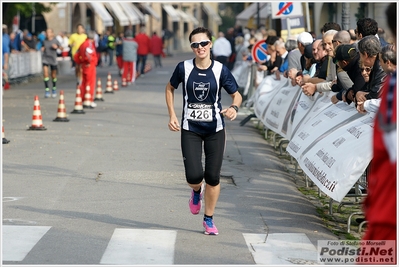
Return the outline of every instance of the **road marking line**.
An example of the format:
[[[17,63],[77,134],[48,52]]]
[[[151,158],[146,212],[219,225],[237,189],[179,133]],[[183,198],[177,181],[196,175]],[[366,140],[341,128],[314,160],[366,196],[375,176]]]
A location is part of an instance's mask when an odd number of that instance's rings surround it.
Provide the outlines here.
[[[310,241],[306,234],[300,233],[290,233],[260,234],[249,234],[243,233],[243,235],[248,247],[252,254],[256,264],[271,265],[276,265],[311,264],[318,264],[318,260],[317,249]]]
[[[7,225],[3,225],[2,228],[3,239],[2,244],[2,261],[22,261],[30,251],[36,244],[47,232],[51,227],[49,226],[23,226]]]
[[[128,229],[116,228],[99,264],[138,265],[136,264],[145,265],[153,265],[157,264],[166,265],[171,265],[174,261],[174,250],[176,239],[177,231],[167,230]]]

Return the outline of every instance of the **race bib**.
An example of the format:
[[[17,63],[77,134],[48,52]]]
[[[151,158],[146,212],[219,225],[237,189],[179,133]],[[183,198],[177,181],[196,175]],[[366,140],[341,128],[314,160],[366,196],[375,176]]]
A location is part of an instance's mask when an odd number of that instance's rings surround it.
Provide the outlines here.
[[[188,120],[195,121],[211,122],[213,119],[212,109],[212,105],[210,104],[188,103]]]

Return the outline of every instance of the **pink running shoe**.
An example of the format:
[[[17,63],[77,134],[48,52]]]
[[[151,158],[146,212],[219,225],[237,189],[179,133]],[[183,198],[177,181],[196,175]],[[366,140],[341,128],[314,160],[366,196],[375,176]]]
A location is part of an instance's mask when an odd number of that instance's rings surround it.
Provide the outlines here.
[[[199,214],[200,210],[201,210],[202,200],[202,192],[199,194],[195,193],[193,189],[192,192],[191,197],[189,201],[189,206],[191,213],[195,215]],[[202,191],[202,186],[201,189]]]
[[[209,218],[205,218],[203,222],[204,230],[205,228],[204,234],[209,235],[218,235],[218,230],[213,222],[213,220]]]

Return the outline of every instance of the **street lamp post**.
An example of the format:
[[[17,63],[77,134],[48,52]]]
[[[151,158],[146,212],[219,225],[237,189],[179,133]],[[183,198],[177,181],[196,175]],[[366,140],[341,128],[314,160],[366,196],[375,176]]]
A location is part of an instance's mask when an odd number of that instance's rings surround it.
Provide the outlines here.
[[[35,33],[35,14],[36,16],[35,8],[35,4],[33,1],[32,6],[32,25],[31,29],[32,27],[31,31],[32,29],[32,34]]]

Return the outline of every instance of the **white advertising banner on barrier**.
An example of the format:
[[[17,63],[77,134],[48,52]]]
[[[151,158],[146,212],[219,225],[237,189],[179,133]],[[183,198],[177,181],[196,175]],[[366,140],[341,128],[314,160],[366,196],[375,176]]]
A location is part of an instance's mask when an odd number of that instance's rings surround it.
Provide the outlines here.
[[[277,93],[280,88],[287,84],[288,80],[287,78],[281,77],[281,80],[277,80],[275,79],[275,75],[269,75],[264,78],[257,88],[255,92],[254,110],[255,114],[258,118],[262,118],[264,113],[267,109],[272,100],[274,95]]]
[[[266,127],[290,140],[287,147],[287,152],[293,156],[306,174],[323,192],[336,201],[340,202],[364,172],[372,159],[372,131],[375,113],[362,114],[358,113],[353,103],[349,105],[342,101],[334,105],[331,101],[334,92],[317,93],[312,97],[305,96],[297,86],[292,86],[290,80],[278,81],[271,77],[266,77],[258,88],[254,102],[255,114],[263,123]]]
[[[270,104],[261,119],[264,125],[273,131],[277,133],[286,138],[287,138],[286,131],[287,133],[287,124],[289,120],[291,110],[294,105],[296,99],[301,92],[300,86],[294,86],[289,82],[287,85],[278,90],[278,91],[273,97]]]
[[[323,192],[336,201],[341,202],[344,197],[364,172],[372,159],[372,146],[373,126],[375,113],[368,113],[338,128],[334,127],[331,131],[325,131],[326,136],[321,136],[305,149],[298,163],[303,170],[308,176]]]
[[[290,138],[294,134],[304,125],[306,125],[306,122],[318,114],[326,108],[333,105],[331,101],[331,96],[335,94],[334,92],[327,92],[323,93],[316,93],[315,96],[310,96],[312,97],[307,96],[302,93],[300,96],[299,100],[294,108],[292,113],[288,130]]]
[[[319,141],[336,129],[343,126],[356,119],[362,116],[364,116],[357,112],[355,108],[342,102],[340,102],[335,105],[330,105],[318,114],[312,117],[301,125],[297,132],[292,136],[286,150],[296,159],[300,160],[305,150],[311,148],[310,145],[317,145],[318,140]]]

